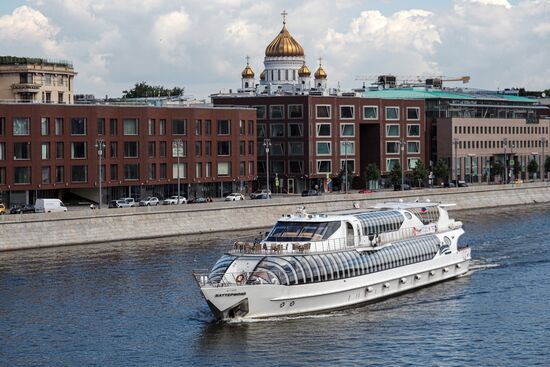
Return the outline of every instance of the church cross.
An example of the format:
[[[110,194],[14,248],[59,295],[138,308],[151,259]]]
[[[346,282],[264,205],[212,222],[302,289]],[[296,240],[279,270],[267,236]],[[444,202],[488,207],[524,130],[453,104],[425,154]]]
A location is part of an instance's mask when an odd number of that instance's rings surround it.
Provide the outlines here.
[[[285,11],[287,10],[283,10],[283,12],[281,14],[283,18],[283,24],[286,24],[286,16],[289,14]]]

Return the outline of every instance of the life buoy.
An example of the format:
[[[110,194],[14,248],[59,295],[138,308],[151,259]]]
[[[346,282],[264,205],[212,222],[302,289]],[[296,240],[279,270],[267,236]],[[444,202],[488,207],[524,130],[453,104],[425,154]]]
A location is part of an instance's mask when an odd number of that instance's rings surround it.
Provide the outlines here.
[[[245,278],[244,275],[245,274],[239,274],[236,278],[236,280],[237,284],[241,284],[243,283]]]

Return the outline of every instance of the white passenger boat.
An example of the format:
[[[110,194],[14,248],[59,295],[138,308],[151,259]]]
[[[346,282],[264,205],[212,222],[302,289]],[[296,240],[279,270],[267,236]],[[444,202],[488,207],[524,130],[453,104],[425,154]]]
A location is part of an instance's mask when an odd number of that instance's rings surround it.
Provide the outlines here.
[[[194,276],[216,319],[227,320],[236,318],[249,319],[316,313],[358,305],[456,277],[467,272],[470,260],[470,248],[458,246],[458,239],[463,234],[462,223],[449,218],[446,205],[435,203],[392,203],[378,205],[374,208],[327,214],[308,214],[303,209],[295,214],[282,216],[264,239],[252,242],[235,242],[232,248],[217,261],[211,271],[194,271]]]

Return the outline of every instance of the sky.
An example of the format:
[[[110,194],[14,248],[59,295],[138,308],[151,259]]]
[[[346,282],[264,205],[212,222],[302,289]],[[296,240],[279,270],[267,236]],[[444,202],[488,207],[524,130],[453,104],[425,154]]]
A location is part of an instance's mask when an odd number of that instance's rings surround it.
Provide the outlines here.
[[[494,90],[512,87],[541,90],[550,88],[550,0],[301,0],[47,0],[0,0],[0,55],[35,57],[71,60],[78,74],[75,80],[75,93],[117,97],[138,82],[169,87],[184,87],[186,95],[203,98],[217,91],[240,88],[240,74],[246,63],[246,56],[250,56],[250,63],[258,78],[262,70],[266,46],[275,38],[282,26],[281,11],[287,11],[287,29],[304,48],[308,66],[314,72],[320,56],[328,77],[329,87],[340,87],[345,90],[360,87],[362,83],[357,77],[391,73],[409,81],[420,76],[471,77],[468,87]],[[459,82],[447,86],[462,86]]]

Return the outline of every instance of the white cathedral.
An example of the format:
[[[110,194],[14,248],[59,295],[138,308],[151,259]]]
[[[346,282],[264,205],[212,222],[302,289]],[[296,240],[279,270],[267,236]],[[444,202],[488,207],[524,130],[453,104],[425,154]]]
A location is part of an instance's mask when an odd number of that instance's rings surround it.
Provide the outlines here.
[[[249,59],[247,56],[247,64],[241,74],[242,78],[242,86],[239,93],[262,94],[266,95],[301,94],[310,94],[323,95],[328,94],[327,83],[327,74],[321,64],[321,58],[319,61],[319,66],[314,75],[313,85],[311,82],[311,73],[305,62],[304,48],[295,40],[286,28],[286,17],[287,13],[283,11],[283,27],[277,36],[267,47],[265,51],[264,64],[264,69],[260,75],[260,82],[256,85],[255,78],[255,74],[249,64]]]

